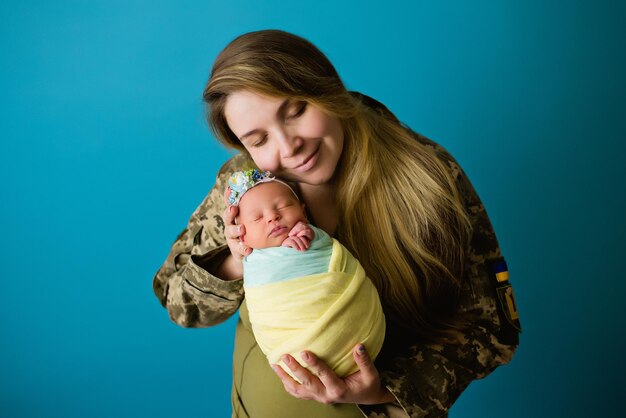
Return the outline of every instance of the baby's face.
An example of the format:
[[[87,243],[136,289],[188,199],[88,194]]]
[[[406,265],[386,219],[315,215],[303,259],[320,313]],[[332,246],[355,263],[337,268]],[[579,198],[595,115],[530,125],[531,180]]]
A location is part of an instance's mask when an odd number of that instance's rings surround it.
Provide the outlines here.
[[[281,246],[282,242],[287,238],[290,231],[299,221],[306,222],[306,218],[304,210],[304,204],[300,203],[291,190],[283,184],[274,181],[260,184],[251,189],[244,194],[239,203],[239,212],[237,218],[237,224],[244,225],[246,234],[242,237],[242,241],[246,246],[256,249]]]

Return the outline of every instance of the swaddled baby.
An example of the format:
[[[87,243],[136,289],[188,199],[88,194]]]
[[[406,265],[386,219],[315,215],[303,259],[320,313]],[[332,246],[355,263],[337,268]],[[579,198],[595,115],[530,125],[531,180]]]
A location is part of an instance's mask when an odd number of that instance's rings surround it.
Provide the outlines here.
[[[229,180],[230,193],[229,204],[239,206],[236,222],[245,226],[242,243],[254,249],[243,261],[244,288],[252,329],[259,346],[271,364],[279,364],[291,375],[290,369],[279,360],[283,354],[290,354],[306,368],[298,353],[308,349],[325,362],[340,376],[346,376],[359,370],[352,357],[352,348],[359,343],[363,343],[372,357],[376,357],[382,345],[385,331],[385,321],[377,291],[358,261],[336,240],[323,231],[307,223],[304,207],[291,187],[265,172],[254,169],[234,173]]]

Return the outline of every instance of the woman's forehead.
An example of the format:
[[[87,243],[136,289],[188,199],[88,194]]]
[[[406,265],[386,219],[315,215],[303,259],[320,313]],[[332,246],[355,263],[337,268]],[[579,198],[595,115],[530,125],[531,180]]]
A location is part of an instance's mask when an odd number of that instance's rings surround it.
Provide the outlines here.
[[[240,139],[250,133],[250,131],[261,128],[274,121],[276,116],[288,102],[288,98],[267,96],[248,90],[241,90],[230,94],[226,101],[224,109],[224,114],[228,125],[235,135]]]

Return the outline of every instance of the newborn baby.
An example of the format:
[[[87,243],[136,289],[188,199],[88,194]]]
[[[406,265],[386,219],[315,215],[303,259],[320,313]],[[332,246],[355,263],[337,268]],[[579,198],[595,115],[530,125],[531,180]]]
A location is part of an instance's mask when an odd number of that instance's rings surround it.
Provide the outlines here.
[[[252,328],[259,346],[271,364],[280,364],[289,375],[291,370],[279,360],[283,354],[290,354],[306,368],[298,353],[305,349],[312,352],[334,369],[338,376],[346,376],[359,370],[350,353],[355,344],[363,343],[373,359],[378,355],[384,339],[385,321],[377,291],[358,261],[338,242],[322,230],[308,224],[303,204],[289,185],[257,169],[233,173],[229,181],[230,191],[229,204],[239,206],[236,222],[245,226],[242,243],[254,249],[243,261],[245,294]]]

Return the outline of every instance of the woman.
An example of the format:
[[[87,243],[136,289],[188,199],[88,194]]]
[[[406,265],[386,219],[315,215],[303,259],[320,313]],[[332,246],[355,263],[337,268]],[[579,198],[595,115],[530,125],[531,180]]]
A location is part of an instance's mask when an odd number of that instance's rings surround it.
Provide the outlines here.
[[[403,126],[383,105],[365,96],[347,91],[331,63],[316,47],[300,37],[280,31],[260,31],[242,35],[227,46],[217,58],[204,93],[211,126],[221,142],[242,152],[223,165],[214,187],[196,211],[154,279],[154,291],[175,322],[188,327],[212,326],[223,321],[240,308],[235,344],[233,391],[233,415],[256,417],[442,416],[471,381],[484,376],[511,359],[518,342],[519,324],[506,269],[489,219],[471,184],[453,158],[438,145]],[[302,358],[315,373],[310,373],[287,355],[283,360],[303,384],[299,384],[277,367],[274,372],[264,360],[250,330],[241,282],[241,258],[252,251],[239,242],[246,230],[235,224],[236,208],[225,206],[224,192],[229,174],[255,165],[293,183],[307,207],[309,220],[343,243],[359,259],[380,294],[387,321],[387,332],[381,353],[374,364],[360,344],[352,352],[360,371],[341,380],[311,352],[303,351]]]

